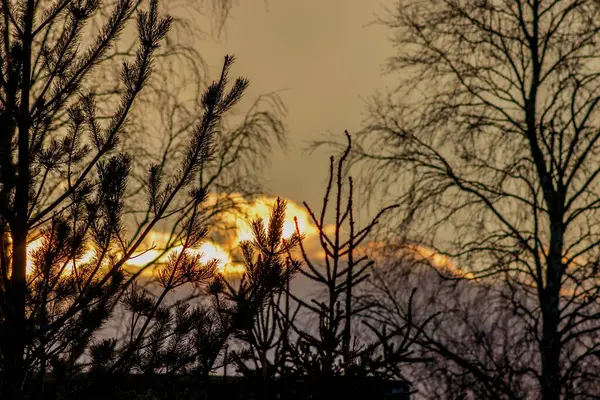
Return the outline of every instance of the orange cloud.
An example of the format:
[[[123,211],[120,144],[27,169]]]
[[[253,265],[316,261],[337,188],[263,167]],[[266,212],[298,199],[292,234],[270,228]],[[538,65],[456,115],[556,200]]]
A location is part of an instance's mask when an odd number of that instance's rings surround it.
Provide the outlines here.
[[[241,196],[234,196],[235,209],[222,214],[219,221],[233,228],[228,230],[229,236],[224,239],[224,243],[218,243],[208,240],[204,241],[198,248],[189,250],[201,256],[201,261],[206,262],[215,259],[219,262],[218,271],[226,275],[241,275],[245,270],[242,264],[235,262],[232,254],[227,248],[236,249],[241,241],[253,239],[250,221],[261,219],[266,227],[276,198],[267,196],[248,202]],[[145,274],[151,274],[153,269],[151,264],[158,264],[165,263],[171,254],[181,251],[183,247],[180,243],[169,247],[171,237],[168,233],[157,231],[151,231],[140,247],[124,265],[130,268],[138,268],[147,267]],[[293,218],[297,218],[299,230],[308,238],[316,236],[317,230],[312,224],[309,214],[303,207],[291,201],[288,201],[283,229],[283,238],[290,237],[297,229]],[[42,245],[43,238],[38,236],[28,244],[28,250],[29,256],[27,266],[28,275],[32,273],[34,266],[31,254]],[[91,261],[95,255],[93,249],[89,249],[76,263],[85,263]],[[69,273],[72,269],[72,263],[65,268],[65,273]],[[218,197],[213,195],[209,202],[218,201]]]
[[[447,272],[457,277],[469,279],[475,279],[474,274],[466,271],[458,267],[452,258],[439,253],[432,249],[423,245],[412,243],[395,246],[395,248],[388,243],[382,242],[369,242],[362,250],[372,259],[376,260],[378,259],[382,260],[391,257],[403,258],[426,262],[437,269],[441,271]]]
[[[219,222],[229,227],[228,234],[223,243],[217,243],[207,240],[197,249],[190,250],[201,255],[204,263],[216,258],[219,262],[218,270],[225,275],[241,275],[245,270],[242,264],[235,262],[232,253],[226,249],[234,249],[238,247],[241,241],[254,239],[250,222],[257,219],[262,220],[266,228],[267,227],[273,205],[277,198],[267,196],[248,202],[241,196],[234,196],[228,198],[233,201],[235,206],[233,210],[224,212],[219,218]],[[182,245],[175,246],[164,252],[170,240],[169,234],[154,231],[150,233],[141,249],[135,253],[127,263],[128,266],[139,267],[145,266],[152,262],[161,263],[166,261],[171,253],[181,251]],[[316,235],[317,231],[311,222],[308,212],[302,206],[287,200],[286,216],[283,228],[283,237],[287,238],[293,235],[297,229],[293,218],[297,218],[299,231],[308,238]],[[214,194],[208,201],[214,205],[220,198]]]
[[[253,236],[250,223],[257,219],[261,219],[266,227],[270,218],[272,207],[277,198],[265,196],[249,202],[240,197],[237,201],[235,209],[224,213],[221,217],[221,221],[232,227],[234,232],[233,239],[231,245],[237,246],[242,240],[252,240]],[[283,237],[286,238],[291,236],[295,233],[296,229],[294,218],[297,218],[299,231],[306,236],[310,236],[317,233],[316,228],[312,225],[310,217],[307,211],[301,206],[291,201],[287,200],[286,216],[283,228]]]

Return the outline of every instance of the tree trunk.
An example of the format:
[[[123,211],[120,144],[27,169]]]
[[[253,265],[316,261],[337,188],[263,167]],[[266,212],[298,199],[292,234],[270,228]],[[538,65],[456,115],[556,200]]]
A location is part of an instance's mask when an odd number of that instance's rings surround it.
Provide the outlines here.
[[[24,359],[27,336],[25,307],[27,286],[26,277],[29,200],[30,180],[30,170],[29,137],[31,125],[30,106],[31,75],[32,65],[33,21],[36,1],[28,0],[26,6],[23,22],[23,44],[19,110],[18,119],[18,174],[16,186],[14,209],[15,218],[11,226],[13,242],[13,253],[11,283],[9,300],[11,304],[10,320],[7,325],[9,330],[8,337],[10,338],[7,364],[10,372],[7,376],[8,380],[3,383],[9,387],[9,398],[13,400],[19,400],[23,398],[23,386],[27,372],[24,363]]]
[[[542,392],[542,400],[559,400],[561,391],[560,378],[560,368],[559,364],[561,347],[558,331],[558,295],[553,298],[547,298],[543,313],[543,330],[540,347],[542,362],[542,374],[541,378]]]
[[[561,395],[560,368],[561,339],[559,330],[560,318],[560,292],[563,269],[562,256],[564,235],[561,215],[553,215],[551,226],[551,236],[549,254],[546,273],[546,284],[541,301],[542,309],[542,337],[540,343],[540,349],[542,365],[541,383],[542,389],[542,400],[559,400]]]
[[[4,399],[19,400],[22,398],[22,386],[25,379],[24,357],[26,338],[25,302],[26,286],[26,234],[20,233],[13,233],[13,249],[12,272],[8,297],[9,304],[8,306],[9,310],[7,324],[7,339],[5,345],[5,352],[6,359],[3,367],[6,369],[3,383],[4,389]]]

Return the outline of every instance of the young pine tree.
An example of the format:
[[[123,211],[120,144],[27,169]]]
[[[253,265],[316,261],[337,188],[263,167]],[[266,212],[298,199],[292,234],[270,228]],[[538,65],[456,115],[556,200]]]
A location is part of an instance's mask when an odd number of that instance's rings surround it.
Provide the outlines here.
[[[121,295],[140,275],[127,275],[125,265],[157,223],[178,214],[178,229],[185,234],[188,248],[203,239],[205,233],[198,217],[208,189],[198,175],[212,154],[212,141],[223,115],[237,103],[247,86],[247,80],[239,79],[227,91],[228,73],[234,58],[227,56],[219,80],[208,87],[201,101],[202,116],[192,129],[175,173],[166,175],[161,164],[151,165],[143,186],[147,191],[148,216],[128,237],[123,219],[128,178],[136,154],[127,154],[120,146],[130,133],[128,116],[150,76],[154,57],[171,24],[171,18],[159,16],[157,1],[151,0],[143,12],[136,1],[118,0],[109,6],[108,17],[97,32],[90,30],[90,21],[106,8],[96,0],[43,2],[23,1],[3,1],[0,7],[0,202],[0,318],[1,394],[3,399],[22,399],[39,387],[49,369],[57,376],[68,376],[88,348],[93,335],[107,320]],[[95,68],[105,60],[106,54],[133,19],[137,26],[137,50],[134,58],[123,60],[118,86],[120,101],[109,104],[110,112],[98,112],[99,99],[92,83]],[[178,258],[170,261],[163,275],[165,287],[171,290],[183,280],[198,282],[204,280],[212,268],[187,254],[185,245]],[[117,365],[128,364],[144,334],[136,336]],[[38,237],[41,244],[32,252],[27,246]],[[166,316],[158,301],[153,314]],[[94,355],[99,356],[101,348],[96,347]]]

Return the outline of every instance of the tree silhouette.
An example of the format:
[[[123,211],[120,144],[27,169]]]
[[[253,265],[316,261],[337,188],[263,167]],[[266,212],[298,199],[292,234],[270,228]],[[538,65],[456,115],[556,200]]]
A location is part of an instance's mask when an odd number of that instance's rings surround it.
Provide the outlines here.
[[[284,328],[285,323],[280,313],[287,303],[284,299],[289,283],[301,264],[290,255],[300,240],[301,234],[295,233],[287,238],[283,238],[283,227],[285,220],[286,201],[278,198],[274,204],[267,229],[260,218],[252,222],[253,240],[240,243],[246,272],[239,283],[235,285],[222,278],[222,293],[216,292],[217,300],[220,293],[223,299],[219,300],[220,311],[229,314],[233,324],[232,337],[242,344],[240,349],[231,352],[231,360],[242,374],[253,381],[272,382],[277,373],[283,375],[281,368],[285,360],[285,344],[288,339],[289,331]]]
[[[122,300],[128,312],[129,323],[126,338],[107,338],[94,341],[89,347],[90,361],[72,366],[70,375],[60,377],[71,387],[79,372],[84,372],[85,382],[74,388],[63,385],[61,393],[74,399],[89,394],[108,396],[123,396],[115,392],[115,388],[106,388],[107,382],[117,385],[120,378],[125,377],[125,390],[132,389],[132,383],[127,384],[127,378],[131,373],[140,378],[142,386],[137,388],[137,393],[152,393],[160,398],[170,398],[177,389],[180,395],[188,390],[210,395],[210,374],[232,363],[238,366],[243,374],[253,382],[262,379],[263,383],[268,381],[264,376],[269,369],[269,348],[265,348],[262,333],[265,315],[274,300],[279,297],[298,265],[288,255],[297,242],[297,237],[282,239],[282,229],[285,213],[285,202],[278,199],[274,206],[269,226],[266,231],[260,220],[253,222],[254,240],[240,243],[246,272],[238,282],[215,271],[216,261],[204,266],[195,255],[191,255],[186,251],[194,248],[192,243],[186,243],[181,251],[171,256],[167,263],[159,267],[156,275],[163,289],[158,296],[148,292],[135,281],[123,295]],[[172,304],[165,302],[167,294],[185,284],[200,285],[202,290],[201,302],[193,304],[186,300],[179,300]],[[252,374],[246,364],[248,351],[254,351],[263,364]],[[273,334],[268,340],[283,340],[278,330],[276,339]],[[191,232],[187,237],[195,237]],[[248,347],[236,346],[240,343]]]
[[[539,365],[537,351],[530,338],[523,334],[529,330],[525,320],[512,311],[503,288],[482,280],[450,279],[428,260],[415,254],[405,242],[373,250],[371,255],[379,261],[364,292],[370,301],[378,305],[372,309],[371,317],[392,331],[409,329],[406,336],[410,338],[410,360],[415,361],[404,365],[403,373],[419,396],[425,398],[463,399],[468,398],[506,398],[517,399],[528,398],[535,390],[536,381],[526,376]]]
[[[132,235],[127,235],[123,221],[128,180],[135,154],[128,154],[121,145],[129,135],[128,117],[141,91],[149,80],[155,55],[171,24],[170,17],[160,17],[156,0],[149,2],[147,11],[138,10],[138,4],[128,0],[120,0],[111,5],[110,14],[97,33],[86,31],[93,19],[106,10],[96,1],[81,2],[61,1],[50,4],[43,10],[33,0],[24,3],[3,2],[0,89],[1,114],[0,209],[2,223],[1,284],[2,398],[19,399],[41,383],[49,368],[55,376],[68,376],[80,368],[79,360],[89,347],[94,333],[106,322],[115,306],[139,276],[139,271],[130,275],[124,266],[159,221],[177,214],[176,230],[184,236],[183,250],[160,269],[158,277],[166,292],[186,282],[201,285],[211,277],[214,264],[204,264],[186,250],[197,245],[206,235],[202,217],[208,186],[199,176],[207,162],[214,156],[214,137],[223,115],[239,101],[247,85],[247,80],[238,79],[228,91],[228,73],[234,58],[226,56],[221,77],[207,88],[202,99],[202,117],[187,132],[187,143],[174,174],[166,174],[164,166],[157,162],[149,167],[144,186],[149,212]],[[97,94],[89,81],[131,19],[136,14],[138,40],[134,59],[124,59],[118,84],[119,101],[111,104],[108,114],[99,113]],[[144,342],[145,334],[157,336],[162,328],[146,321],[153,319],[169,324],[172,314],[163,308],[160,297],[155,301],[137,335],[114,365],[130,364],[129,359]],[[98,367],[114,345],[110,341],[91,347]],[[130,294],[127,298],[131,308],[139,311],[146,300]],[[182,305],[174,313],[180,325],[191,319]],[[42,244],[29,255],[27,245],[37,236]],[[95,35],[86,49],[82,47],[82,36],[88,33]],[[92,257],[82,259],[91,246]]]
[[[455,263],[474,275],[500,285],[507,300],[503,304],[523,320],[524,331],[515,332],[514,341],[527,340],[540,362],[524,371],[509,368],[510,374],[520,374],[524,382],[538,382],[529,394],[547,400],[599,395],[593,383],[598,371],[598,286],[597,282],[598,238],[598,131],[595,125],[598,115],[598,72],[596,67],[599,5],[593,1],[484,1],[470,2],[450,0],[435,2],[399,2],[383,22],[393,31],[397,54],[390,61],[388,69],[404,73],[399,91],[373,101],[369,120],[355,147],[355,160],[364,161],[369,182],[384,189],[384,193],[396,197],[413,224],[412,238],[454,259]],[[491,377],[484,365],[473,361],[460,367],[461,373]],[[501,353],[489,355],[495,359],[510,355]]]
[[[293,313],[281,313],[298,339],[289,348],[291,369],[296,376],[307,376],[320,381],[335,376],[363,378],[369,376],[401,379],[400,365],[409,359],[407,352],[410,345],[406,329],[391,331],[374,319],[368,318],[369,310],[376,305],[360,295],[360,288],[368,278],[374,263],[366,254],[367,240],[380,219],[397,206],[384,207],[365,227],[358,228],[355,219],[354,187],[352,178],[348,177],[347,183],[344,175],[345,163],[352,150],[351,136],[346,132],[347,144],[337,163],[330,157],[329,178],[325,191],[321,212],[317,215],[309,205],[304,203],[319,237],[319,243],[324,255],[323,266],[309,254],[302,239],[299,244],[304,266],[298,270],[316,289],[322,289],[322,297],[307,299],[289,292],[295,308]],[[330,230],[326,224],[326,215],[333,203],[333,223]],[[318,321],[317,330],[306,326],[305,320]],[[303,317],[296,319],[297,314]]]

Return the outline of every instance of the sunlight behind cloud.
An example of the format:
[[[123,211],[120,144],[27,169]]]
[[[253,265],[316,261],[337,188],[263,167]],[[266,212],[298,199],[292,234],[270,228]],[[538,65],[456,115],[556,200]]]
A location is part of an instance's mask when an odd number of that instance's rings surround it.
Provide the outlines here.
[[[32,255],[35,251],[41,247],[43,238],[39,237],[34,240],[28,243],[27,248],[27,256],[26,271],[27,275],[29,275],[33,272],[34,266],[32,258]]]
[[[182,245],[173,246],[169,249],[165,250],[165,248],[168,244],[168,235],[164,235],[165,240],[157,242],[156,240],[152,241],[154,248],[150,247],[141,250],[135,253],[126,263],[126,265],[142,268],[151,263],[161,264],[166,263],[169,257],[173,254],[180,253],[183,249]],[[206,240],[199,248],[187,250],[196,255],[200,255],[200,259],[203,263],[207,263],[214,259],[218,260],[218,271],[222,273],[239,273],[243,270],[243,266],[233,263],[231,256],[224,248],[217,244]],[[156,239],[162,235],[161,233],[155,233],[152,239]]]
[[[33,256],[34,252],[42,247],[43,239],[40,235],[27,244],[27,252],[28,254],[26,266],[26,272],[28,276],[33,272],[34,268],[34,263]],[[94,256],[94,252],[92,249],[88,249],[80,258],[76,260],[76,265],[88,263],[92,260]],[[65,265],[63,273],[70,273],[73,269],[73,260]]]
[[[265,227],[267,227],[273,205],[276,200],[274,197],[262,197],[250,203],[242,203],[238,205],[238,211],[230,213],[225,218],[228,222],[232,222],[235,227],[235,236],[232,244],[236,246],[242,241],[254,239],[250,222],[259,219],[263,221]],[[298,228],[303,235],[310,236],[316,234],[317,230],[312,224],[308,212],[301,206],[287,200],[286,215],[285,221],[283,227],[283,237],[288,238],[296,232],[296,226],[293,218],[297,218],[298,224]]]
[[[449,257],[438,253],[433,249],[420,245],[412,245],[408,248],[413,251],[415,255],[429,261],[435,268],[449,272],[454,275],[463,278],[470,279],[474,279],[473,273],[464,271],[456,266],[455,262]]]
[[[259,218],[267,227],[275,197],[263,197],[247,203],[240,195],[236,200],[236,210],[223,213],[219,220],[231,228],[229,236],[222,239],[223,243],[206,240],[197,248],[188,250],[194,254],[201,255],[201,261],[206,263],[214,259],[218,261],[217,271],[225,275],[239,276],[245,272],[245,268],[242,264],[235,262],[232,253],[226,249],[236,249],[241,241],[254,239],[250,222]],[[182,251],[183,247],[180,240],[174,244],[169,233],[158,231],[151,231],[140,247],[125,264],[125,267],[134,269],[146,267],[142,275],[152,274],[155,266],[165,263],[171,255]],[[317,230],[312,224],[308,213],[302,206],[287,200],[286,216],[283,228],[283,237],[288,238],[296,232],[296,225],[293,218],[297,218],[299,231],[307,237],[317,236]],[[27,274],[31,274],[34,268],[32,254],[43,245],[43,237],[37,237],[28,244]],[[76,261],[77,265],[91,262],[95,255],[93,249],[89,249]],[[65,273],[70,273],[74,267],[71,261],[65,268]]]
[[[236,249],[241,241],[252,240],[253,236],[250,221],[261,219],[266,227],[267,227],[275,197],[263,197],[248,203],[242,196],[235,196],[235,210],[225,212],[219,217],[219,221],[229,227],[227,238],[222,238],[222,243],[206,240],[199,248],[189,250],[196,254],[200,254],[203,263],[215,259],[219,261],[217,271],[225,275],[239,276],[245,272],[245,267],[241,264],[234,261],[233,256],[227,249]],[[154,231],[149,234],[140,250],[135,253],[127,263],[128,266],[140,268],[154,262],[158,264],[166,262],[168,258],[172,253],[181,251],[183,247],[179,245],[173,246],[165,252],[171,236],[167,233]],[[316,235],[317,231],[311,223],[309,214],[303,207],[291,201],[287,201],[286,217],[283,228],[283,237],[287,238],[293,235],[297,229],[293,218],[297,218],[299,231],[307,237]],[[209,201],[215,202],[220,199],[214,194]]]
[[[475,279],[474,274],[466,271],[458,267],[452,258],[439,253],[432,249],[423,245],[413,243],[400,245],[395,248],[388,243],[382,242],[369,242],[363,250],[366,252],[371,259],[385,262],[386,259],[393,258],[411,260],[416,260],[425,261],[438,270],[447,272],[457,277],[469,279]]]

